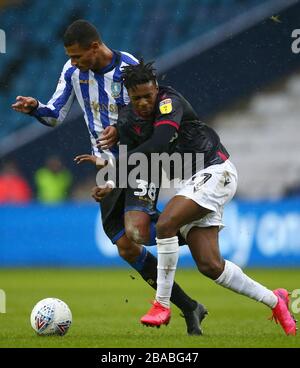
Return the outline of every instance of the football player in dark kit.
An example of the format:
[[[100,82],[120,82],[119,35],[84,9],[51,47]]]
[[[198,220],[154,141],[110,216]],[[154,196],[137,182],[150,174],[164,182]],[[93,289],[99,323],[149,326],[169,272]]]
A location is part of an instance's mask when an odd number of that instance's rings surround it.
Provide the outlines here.
[[[182,186],[166,206],[159,218],[156,226],[158,255],[158,266],[157,289],[155,300],[149,312],[140,319],[142,323],[149,326],[158,326],[169,323],[171,315],[170,298],[178,257],[179,242],[177,234],[179,230],[185,239],[200,272],[222,286],[271,307],[274,319],[280,323],[287,335],[296,335],[296,323],[288,309],[288,292],[284,289],[270,290],[250,278],[235,264],[222,258],[219,250],[218,239],[219,230],[223,228],[222,217],[224,207],[234,196],[237,185],[237,174],[234,166],[229,159],[229,155],[214,130],[200,121],[190,104],[176,91],[169,87],[159,87],[152,65],[141,62],[139,65],[125,67],[123,74],[124,83],[128,91],[131,103],[125,107],[119,118],[119,133],[134,140],[142,129],[149,129],[152,133],[147,140],[128,152],[128,156],[137,152],[147,154],[168,152],[169,154],[176,152],[180,154],[191,153],[193,158],[192,167],[194,171],[190,178],[184,181]],[[202,169],[197,168],[197,153],[202,153],[204,157]],[[101,159],[96,163],[99,169],[112,163]],[[99,200],[102,196],[101,190],[93,196]],[[140,129],[133,128],[140,125]]]

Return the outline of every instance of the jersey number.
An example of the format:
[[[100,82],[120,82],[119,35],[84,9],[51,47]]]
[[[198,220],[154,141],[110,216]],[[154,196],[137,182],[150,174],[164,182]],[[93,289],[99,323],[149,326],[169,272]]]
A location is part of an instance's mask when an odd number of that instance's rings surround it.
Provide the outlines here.
[[[136,191],[135,190],[134,195],[142,197],[148,194],[149,198],[153,201],[155,200],[156,194],[156,188],[155,184],[151,182],[148,189],[148,182],[144,180],[140,179],[138,179],[137,182],[139,191]]]
[[[199,190],[200,190],[201,186],[203,186],[212,176],[213,175],[209,173],[205,173],[201,176],[204,177],[194,185],[194,192],[195,192]]]

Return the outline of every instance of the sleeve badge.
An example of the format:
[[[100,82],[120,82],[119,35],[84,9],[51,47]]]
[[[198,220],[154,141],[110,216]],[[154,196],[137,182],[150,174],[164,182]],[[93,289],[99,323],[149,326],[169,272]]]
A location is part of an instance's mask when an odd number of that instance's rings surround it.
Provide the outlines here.
[[[168,114],[172,112],[172,100],[169,98],[167,99],[162,100],[159,104],[159,109],[162,115],[163,114]]]

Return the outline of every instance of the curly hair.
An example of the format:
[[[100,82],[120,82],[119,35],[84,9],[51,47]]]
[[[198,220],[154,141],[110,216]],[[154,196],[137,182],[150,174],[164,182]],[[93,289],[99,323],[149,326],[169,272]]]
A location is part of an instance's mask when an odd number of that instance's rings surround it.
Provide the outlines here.
[[[150,81],[157,83],[157,78],[155,72],[155,68],[153,67],[154,61],[145,64],[143,59],[141,59],[139,63],[140,64],[126,66],[122,68],[122,77],[124,84],[127,89],[131,88],[135,88],[138,85],[146,83]]]

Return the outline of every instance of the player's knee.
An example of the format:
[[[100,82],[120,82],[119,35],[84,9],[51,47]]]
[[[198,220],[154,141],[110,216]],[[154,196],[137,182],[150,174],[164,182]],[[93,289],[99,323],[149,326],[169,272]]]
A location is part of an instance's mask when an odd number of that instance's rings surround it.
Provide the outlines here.
[[[221,275],[224,269],[224,267],[223,262],[219,260],[214,260],[210,261],[206,260],[208,261],[202,261],[201,263],[197,264],[198,269],[201,273],[207,277],[212,279],[215,280]]]
[[[144,224],[140,223],[129,223],[128,225],[127,223],[125,229],[126,235],[131,241],[136,243],[139,244],[144,244],[148,243],[150,236],[150,231],[149,227]]]
[[[176,224],[176,220],[171,217],[165,217],[161,216],[158,221],[156,225],[156,230],[157,238],[167,238],[171,237],[176,236],[176,235],[178,231]]]

